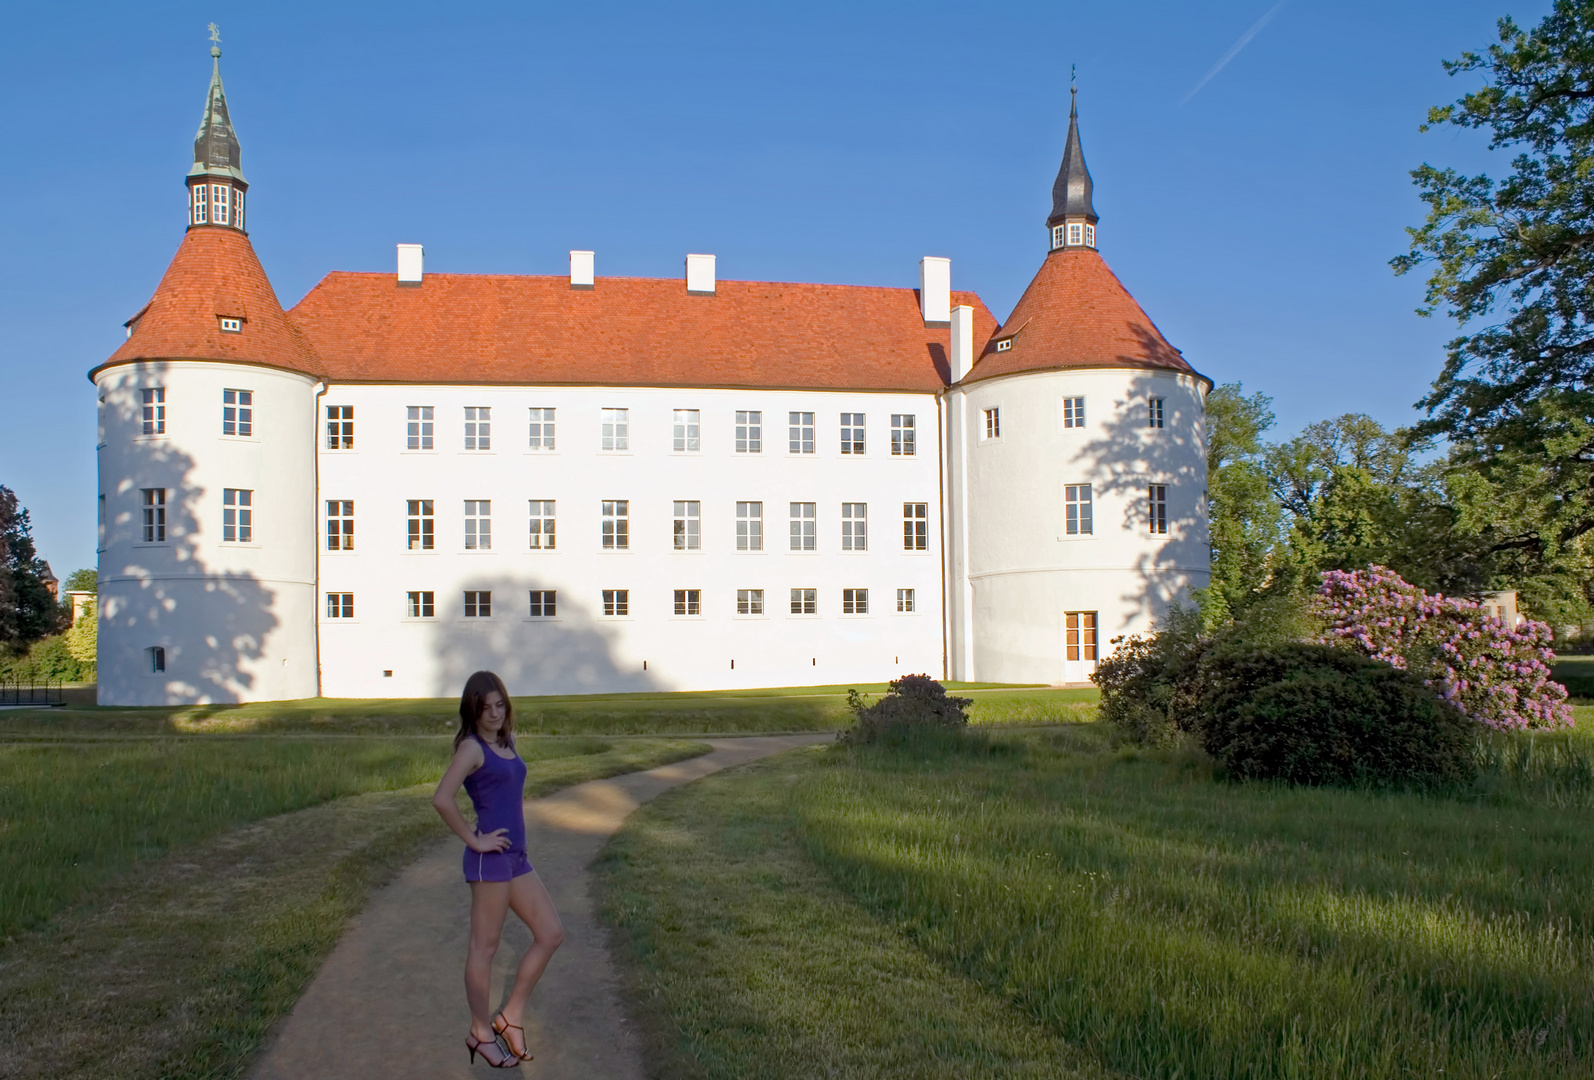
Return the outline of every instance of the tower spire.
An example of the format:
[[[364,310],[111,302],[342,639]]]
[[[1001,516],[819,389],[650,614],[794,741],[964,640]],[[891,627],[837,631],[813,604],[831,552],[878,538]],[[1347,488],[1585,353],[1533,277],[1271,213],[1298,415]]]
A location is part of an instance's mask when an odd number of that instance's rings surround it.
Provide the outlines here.
[[[1050,249],[1055,250],[1067,247],[1095,247],[1095,232],[1098,219],[1092,200],[1093,184],[1085,162],[1078,130],[1077,87],[1070,85],[1071,98],[1068,130],[1062,162],[1053,187],[1053,206],[1047,222],[1051,237]]]
[[[209,24],[213,70],[194,146],[193,164],[185,179],[190,190],[189,207],[189,225],[222,225],[242,230],[244,226],[244,196],[248,183],[241,170],[241,153],[238,138],[231,122],[219,68],[221,54],[219,30],[215,23]]]

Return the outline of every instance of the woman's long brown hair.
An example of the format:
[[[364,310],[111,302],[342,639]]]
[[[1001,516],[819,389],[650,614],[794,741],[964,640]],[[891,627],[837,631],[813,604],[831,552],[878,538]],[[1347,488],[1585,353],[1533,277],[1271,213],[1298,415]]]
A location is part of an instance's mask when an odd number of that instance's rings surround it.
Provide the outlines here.
[[[483,710],[486,696],[495,691],[501,695],[505,704],[505,718],[496,740],[499,746],[509,748],[513,746],[513,706],[505,684],[495,673],[483,670],[475,672],[467,679],[461,698],[459,710],[461,726],[454,740],[455,749],[476,734],[478,720]]]

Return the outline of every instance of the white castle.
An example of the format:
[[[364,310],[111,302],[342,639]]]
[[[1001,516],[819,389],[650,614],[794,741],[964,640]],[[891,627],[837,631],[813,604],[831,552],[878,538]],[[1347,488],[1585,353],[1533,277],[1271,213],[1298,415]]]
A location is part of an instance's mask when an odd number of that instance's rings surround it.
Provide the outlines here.
[[[714,255],[687,255],[681,279],[597,278],[592,251],[571,251],[569,276],[425,274],[419,245],[398,245],[397,274],[332,272],[285,313],[248,240],[245,179],[216,61],[187,182],[187,232],[151,301],[127,322],[127,342],[91,374],[99,399],[99,702],[125,705],[454,694],[470,670],[494,668],[518,695],[846,684],[924,671],[947,679],[1054,684],[1084,681],[1114,636],[1138,631],[1209,578],[1204,435],[1206,380],[1170,346],[1103,262],[1074,110],[1053,197],[1044,262],[1009,318],[1000,326],[975,294],[951,291],[948,259],[923,258],[918,289],[718,280]]]

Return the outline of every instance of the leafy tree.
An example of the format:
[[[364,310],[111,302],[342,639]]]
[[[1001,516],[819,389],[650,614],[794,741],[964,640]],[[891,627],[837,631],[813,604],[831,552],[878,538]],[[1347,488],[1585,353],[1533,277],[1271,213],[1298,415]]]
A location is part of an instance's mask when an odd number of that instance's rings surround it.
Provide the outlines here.
[[[82,665],[94,665],[97,661],[97,624],[96,601],[88,601],[64,636],[68,652],[75,661]]]
[[[63,591],[82,591],[97,593],[97,571],[93,568],[83,568],[74,571],[69,575],[62,587]]]
[[[0,651],[21,652],[30,644],[55,630],[59,624],[60,614],[53,597],[45,584],[46,563],[36,556],[27,509],[21,507],[10,488],[0,485]]]
[[[1243,612],[1274,583],[1276,553],[1284,528],[1284,516],[1264,465],[1268,447],[1262,437],[1274,424],[1270,398],[1259,393],[1246,397],[1241,383],[1219,385],[1208,396],[1206,406],[1209,519],[1212,575],[1211,584],[1199,598],[1204,623],[1212,628]]]

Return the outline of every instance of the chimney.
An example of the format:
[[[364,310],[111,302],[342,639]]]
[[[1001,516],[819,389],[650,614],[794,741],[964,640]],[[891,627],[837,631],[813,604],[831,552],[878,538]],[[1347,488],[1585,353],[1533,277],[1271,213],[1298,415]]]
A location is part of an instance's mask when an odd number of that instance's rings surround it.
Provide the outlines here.
[[[923,257],[920,262],[920,294],[922,318],[926,327],[946,327],[950,325],[950,259],[938,257]]]
[[[686,259],[686,280],[687,292],[691,295],[714,295],[716,285],[715,256],[711,254],[687,254]]]
[[[397,282],[402,285],[421,285],[423,275],[424,247],[419,244],[397,244]]]
[[[974,313],[972,306],[961,305],[951,309],[950,316],[951,335],[949,363],[951,382],[960,383],[969,373],[975,361],[973,343]]]
[[[569,254],[570,260],[570,289],[589,290],[594,289],[594,251],[571,250]]]

